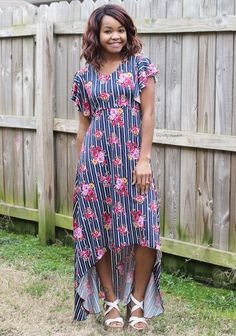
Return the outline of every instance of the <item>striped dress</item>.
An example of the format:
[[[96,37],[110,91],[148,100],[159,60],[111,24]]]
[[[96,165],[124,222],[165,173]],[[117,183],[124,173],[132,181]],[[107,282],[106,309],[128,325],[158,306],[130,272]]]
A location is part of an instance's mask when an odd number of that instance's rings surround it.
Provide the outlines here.
[[[113,286],[117,296],[125,305],[129,302],[133,284],[134,264],[134,246],[138,245],[152,248],[156,250],[156,261],[146,291],[144,302],[144,317],[149,318],[160,314],[164,311],[160,291],[160,279],[161,257],[159,225],[159,205],[154,178],[149,191],[145,194],[138,193],[136,185],[132,185],[132,174],[140,154],[142,113],[140,107],[140,92],[146,86],[148,77],[156,77],[158,71],[148,58],[140,55],[133,55],[122,61],[116,69],[109,75],[100,74],[90,63],[75,74],[72,88],[71,97],[80,113],[89,118],[91,122],[84,139],[77,167],[73,197],[73,235],[75,251],[75,292],[74,320],[84,320],[89,313],[99,313],[101,309],[99,303],[104,294],[100,285],[95,265],[109,249],[111,256]]]

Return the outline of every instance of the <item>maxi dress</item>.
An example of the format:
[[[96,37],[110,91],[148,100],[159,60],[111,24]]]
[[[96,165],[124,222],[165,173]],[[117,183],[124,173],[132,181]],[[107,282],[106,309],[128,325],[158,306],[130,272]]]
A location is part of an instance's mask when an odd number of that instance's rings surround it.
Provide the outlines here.
[[[146,86],[148,77],[152,76],[155,80],[158,71],[147,57],[140,55],[133,55],[122,61],[116,69],[109,75],[100,74],[92,65],[88,64],[74,75],[71,97],[80,113],[89,118],[91,122],[84,139],[76,170],[76,175],[73,196],[73,235],[75,251],[74,263],[75,267],[74,312],[74,320],[85,320],[89,313],[97,313],[101,311],[99,301],[105,296],[101,288],[95,265],[107,251],[111,251],[112,277],[114,289],[117,296],[125,304],[129,303],[132,290],[135,261],[134,256],[134,245],[148,247],[156,250],[156,259],[146,291],[144,301],[144,317],[148,318],[159,315],[164,311],[160,288],[161,258],[160,236],[159,225],[160,221],[159,202],[154,177],[149,190],[146,194],[138,194],[136,185],[132,185],[132,174],[140,154],[142,115],[140,101],[140,92]]]

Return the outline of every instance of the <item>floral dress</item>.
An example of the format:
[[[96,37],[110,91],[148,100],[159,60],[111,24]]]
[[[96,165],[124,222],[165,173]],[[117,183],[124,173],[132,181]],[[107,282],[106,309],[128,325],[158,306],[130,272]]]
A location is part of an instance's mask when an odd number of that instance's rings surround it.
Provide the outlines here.
[[[156,261],[146,291],[144,301],[144,317],[149,318],[160,314],[164,311],[160,291],[160,279],[161,257],[159,223],[159,204],[154,179],[149,190],[146,194],[138,194],[136,185],[132,185],[132,173],[139,158],[141,142],[141,129],[142,113],[140,107],[140,92],[146,86],[148,77],[157,75],[158,71],[148,58],[140,55],[133,55],[124,60],[110,75],[99,74],[90,63],[75,74],[72,88],[71,97],[80,113],[89,118],[91,122],[84,139],[77,167],[73,199],[73,235],[75,250],[75,310],[74,320],[84,320],[89,313],[100,313],[99,299],[104,296],[96,271],[95,265],[109,249],[111,256],[113,287],[117,296],[125,305],[129,302],[133,284],[134,262],[134,246],[138,245],[152,248],[156,250]]]

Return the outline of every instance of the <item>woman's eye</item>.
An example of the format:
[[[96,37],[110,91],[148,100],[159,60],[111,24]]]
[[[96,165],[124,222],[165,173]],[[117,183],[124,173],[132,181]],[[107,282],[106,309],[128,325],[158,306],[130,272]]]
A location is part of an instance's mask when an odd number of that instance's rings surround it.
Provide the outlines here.
[[[120,33],[124,33],[125,31],[125,29],[123,29],[119,30]]]
[[[106,34],[110,34],[112,32],[109,30],[103,32]]]

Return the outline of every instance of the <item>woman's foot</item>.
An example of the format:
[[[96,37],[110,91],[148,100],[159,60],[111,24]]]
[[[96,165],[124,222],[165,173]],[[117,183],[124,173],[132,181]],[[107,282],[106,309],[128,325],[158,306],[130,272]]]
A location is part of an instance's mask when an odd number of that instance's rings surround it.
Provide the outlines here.
[[[123,329],[124,325],[124,323],[123,319],[120,315],[120,310],[118,306],[118,299],[114,300],[116,301],[110,302],[105,300],[104,303],[105,311],[104,315],[105,315],[104,323],[105,329],[115,329],[119,330]]]
[[[127,319],[130,326],[136,330],[142,331],[143,330],[147,328],[147,324],[146,320],[143,316],[143,301],[138,301],[131,293],[131,299],[127,307]]]

